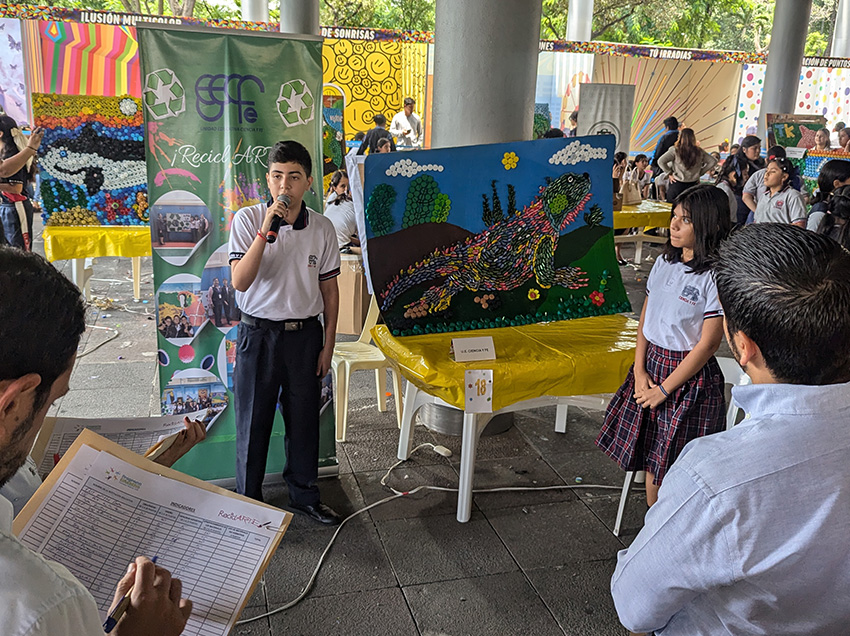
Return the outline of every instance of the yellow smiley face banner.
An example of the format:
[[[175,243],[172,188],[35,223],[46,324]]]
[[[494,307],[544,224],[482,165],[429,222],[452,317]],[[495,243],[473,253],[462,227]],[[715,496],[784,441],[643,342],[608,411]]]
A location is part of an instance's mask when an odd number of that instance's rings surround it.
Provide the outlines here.
[[[403,97],[403,43],[398,41],[366,41],[326,38],[322,47],[323,77],[324,84],[337,87],[345,96],[345,116],[344,127],[346,134],[351,136],[358,131],[367,131],[373,127],[373,117],[377,114],[383,114],[389,120],[402,109]]]

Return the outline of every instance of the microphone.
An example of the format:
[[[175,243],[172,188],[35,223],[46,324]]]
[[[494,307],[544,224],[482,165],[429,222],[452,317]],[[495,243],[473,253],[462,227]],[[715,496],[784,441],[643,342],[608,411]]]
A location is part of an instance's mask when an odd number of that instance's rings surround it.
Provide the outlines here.
[[[267,243],[271,244],[275,242],[278,236],[279,229],[282,219],[280,216],[275,216],[272,222],[266,237]],[[283,203],[284,206],[288,208],[291,202],[291,198],[286,194],[280,194],[275,201]]]

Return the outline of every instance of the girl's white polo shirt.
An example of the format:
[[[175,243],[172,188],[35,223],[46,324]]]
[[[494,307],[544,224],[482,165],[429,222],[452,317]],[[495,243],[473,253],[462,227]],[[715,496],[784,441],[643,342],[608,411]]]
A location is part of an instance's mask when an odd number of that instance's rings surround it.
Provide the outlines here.
[[[688,266],[680,262],[670,263],[663,256],[659,256],[652,268],[647,283],[647,307],[643,328],[643,335],[650,342],[662,348],[675,351],[691,351],[700,340],[704,319],[723,315],[715,283],[711,272],[687,273]]]

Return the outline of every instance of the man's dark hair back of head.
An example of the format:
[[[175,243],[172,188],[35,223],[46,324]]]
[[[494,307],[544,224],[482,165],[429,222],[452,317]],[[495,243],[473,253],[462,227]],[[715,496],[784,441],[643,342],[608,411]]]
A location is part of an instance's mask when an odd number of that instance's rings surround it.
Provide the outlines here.
[[[543,138],[561,138],[565,137],[565,133],[559,128],[555,128],[551,128],[543,134]]]
[[[354,134],[354,141],[362,141],[365,137],[365,133],[361,131],[358,132]]]
[[[662,121],[663,123],[668,130],[677,130],[679,126],[679,123],[676,117],[670,116]]]
[[[378,126],[385,126],[387,121],[385,116],[384,115],[379,113],[380,114],[376,114],[373,118],[373,122]]]
[[[754,224],[735,233],[721,245],[715,269],[718,290],[730,337],[739,332],[745,334],[758,345],[767,367],[777,381],[791,384],[824,385],[850,381],[850,253],[828,237],[789,224]]]
[[[406,97],[403,102],[404,106],[406,106],[415,105],[415,101],[414,99],[410,97]]]
[[[271,163],[296,163],[302,166],[307,177],[310,177],[312,173],[312,159],[307,149],[297,141],[288,140],[277,142],[273,147],[269,155],[268,165],[271,170]]]
[[[35,409],[41,408],[57,378],[67,370],[85,327],[85,308],[79,289],[40,256],[7,247],[0,247],[0,380],[13,380],[30,373],[40,374],[42,380],[36,392]]]

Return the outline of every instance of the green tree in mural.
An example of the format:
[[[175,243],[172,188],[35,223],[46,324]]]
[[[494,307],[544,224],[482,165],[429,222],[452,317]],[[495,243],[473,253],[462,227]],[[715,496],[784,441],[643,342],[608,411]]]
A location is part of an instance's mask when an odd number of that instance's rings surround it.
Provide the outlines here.
[[[426,174],[413,179],[410,184],[405,204],[405,210],[402,222],[402,228],[412,227],[419,224],[431,221],[433,216],[440,192],[439,186],[432,176]]]
[[[382,236],[388,233],[392,229],[394,222],[391,211],[397,197],[396,191],[391,185],[385,184],[379,184],[371,193],[366,209],[366,217],[375,236]]]
[[[447,221],[451,207],[451,202],[450,197],[446,194],[442,193],[437,196],[435,203],[434,210],[431,217],[431,221],[437,223],[443,223]]]

